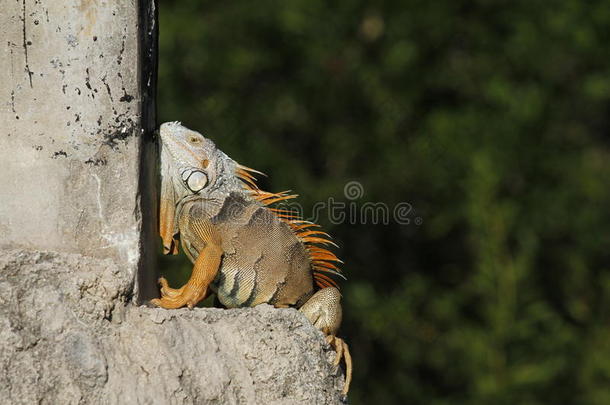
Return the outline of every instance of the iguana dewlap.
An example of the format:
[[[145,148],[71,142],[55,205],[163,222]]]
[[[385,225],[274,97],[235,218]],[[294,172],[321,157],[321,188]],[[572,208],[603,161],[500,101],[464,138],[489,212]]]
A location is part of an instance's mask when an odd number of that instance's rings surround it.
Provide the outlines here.
[[[317,229],[317,225],[297,218],[289,211],[273,207],[274,203],[296,197],[285,192],[271,193],[260,190],[256,185],[253,173],[260,173],[238,164],[217,148],[212,141],[176,122],[161,124],[161,195],[160,232],[166,254],[178,254],[178,242],[194,265],[190,280],[179,289],[170,288],[166,280],[161,277],[161,298],[151,301],[162,308],[193,307],[211,291],[217,294],[219,301],[228,308],[250,306],[266,303],[279,307],[296,307],[324,334],[337,353],[335,365],[344,357],[346,365],[346,380],[343,393],[347,393],[351,379],[351,359],[347,345],[336,334],[340,326],[342,314],[339,292],[334,281],[329,275],[341,275],[336,265],[340,260],[323,246],[333,243],[327,239],[328,235]]]

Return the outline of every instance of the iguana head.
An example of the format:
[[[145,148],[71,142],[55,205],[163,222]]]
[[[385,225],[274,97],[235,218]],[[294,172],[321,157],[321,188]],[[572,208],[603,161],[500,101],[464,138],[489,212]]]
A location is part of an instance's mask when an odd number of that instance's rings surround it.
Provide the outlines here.
[[[169,173],[162,173],[167,174],[175,181],[176,192],[182,194],[201,193],[206,187],[210,186],[216,176],[214,172],[215,164],[210,164],[212,160],[216,160],[217,150],[213,142],[202,135],[183,126],[177,122],[163,123],[160,128],[160,134],[162,142],[162,159],[168,163]]]
[[[177,245],[175,237],[178,231],[175,222],[175,211],[177,203],[185,197],[196,195],[200,196],[204,199],[212,199],[221,197],[231,191],[243,189],[235,174],[238,165],[224,153],[216,148],[215,144],[201,134],[185,127],[178,122],[169,122],[161,125],[160,129],[161,147],[161,170],[162,182],[161,199],[160,232],[164,242],[165,253],[177,254]]]

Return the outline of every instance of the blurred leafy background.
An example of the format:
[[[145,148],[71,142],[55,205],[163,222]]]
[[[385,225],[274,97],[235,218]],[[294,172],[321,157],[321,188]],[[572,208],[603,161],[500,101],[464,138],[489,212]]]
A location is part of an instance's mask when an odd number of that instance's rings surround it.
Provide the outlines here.
[[[333,5],[319,0],[214,2],[197,0],[163,0],[160,5],[159,120],[179,120],[211,137],[230,157],[269,174],[262,185],[271,190],[296,189],[306,210],[329,197],[348,202],[342,191],[348,181],[360,181],[365,193],[356,203],[381,202],[391,207],[403,201],[412,205],[413,220],[409,224],[333,223],[324,215],[319,222],[335,236],[349,281],[343,283],[344,319],[341,334],[349,341],[356,366],[350,398],[351,403],[442,404],[610,404],[610,1],[469,0],[343,1]],[[182,259],[163,259],[164,273],[185,277],[191,267]]]

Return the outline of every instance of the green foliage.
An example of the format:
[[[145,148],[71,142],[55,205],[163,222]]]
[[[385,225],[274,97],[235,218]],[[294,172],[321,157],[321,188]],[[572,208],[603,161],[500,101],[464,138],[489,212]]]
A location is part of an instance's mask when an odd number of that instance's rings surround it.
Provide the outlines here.
[[[500,403],[540,404],[557,403],[610,404],[610,163],[610,2],[568,0],[559,2],[464,0],[366,2],[349,0],[334,5],[316,0],[215,2],[194,0],[175,0],[161,2],[159,106],[161,120],[179,120],[213,138],[224,151],[242,163],[270,174],[262,185],[271,190],[296,189],[305,208],[331,197],[344,202],[343,188],[347,181],[358,180],[366,192],[356,203],[383,202],[391,206],[408,201],[414,209],[411,224],[331,223],[325,216],[319,220],[336,238],[349,280],[343,284],[345,318],[342,332],[352,347],[355,365],[351,403],[463,404]]]

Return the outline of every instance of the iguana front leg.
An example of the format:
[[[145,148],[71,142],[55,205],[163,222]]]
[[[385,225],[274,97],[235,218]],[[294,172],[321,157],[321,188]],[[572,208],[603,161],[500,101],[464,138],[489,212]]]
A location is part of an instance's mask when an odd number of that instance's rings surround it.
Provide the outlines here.
[[[352,376],[352,361],[348,346],[342,339],[337,337],[336,334],[342,321],[342,309],[340,303],[341,296],[338,289],[333,287],[327,287],[318,291],[299,309],[312,323],[316,327],[324,333],[327,337],[327,342],[333,347],[336,352],[334,364],[336,367],[344,357],[346,368],[346,378],[342,394],[346,395],[348,391]]]
[[[179,308],[185,306],[192,308],[205,297],[210,283],[214,280],[218,272],[223,251],[222,253],[220,238],[217,232],[211,224],[202,221],[194,220],[192,229],[195,233],[198,240],[203,245],[195,262],[191,276],[189,280],[185,285],[178,289],[170,288],[167,282],[163,277],[159,279],[161,286],[161,298],[151,300],[152,304],[168,309]]]

